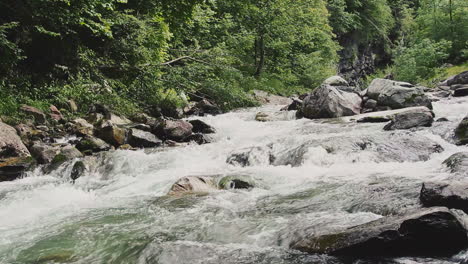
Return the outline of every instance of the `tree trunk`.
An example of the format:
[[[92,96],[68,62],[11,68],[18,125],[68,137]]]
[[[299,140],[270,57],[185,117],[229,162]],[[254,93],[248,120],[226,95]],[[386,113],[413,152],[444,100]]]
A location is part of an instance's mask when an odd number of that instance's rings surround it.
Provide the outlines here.
[[[265,51],[264,34],[260,34],[260,36],[256,42],[256,68],[255,77],[260,77],[260,76],[263,71],[265,60]],[[258,57],[258,61],[257,59]]]

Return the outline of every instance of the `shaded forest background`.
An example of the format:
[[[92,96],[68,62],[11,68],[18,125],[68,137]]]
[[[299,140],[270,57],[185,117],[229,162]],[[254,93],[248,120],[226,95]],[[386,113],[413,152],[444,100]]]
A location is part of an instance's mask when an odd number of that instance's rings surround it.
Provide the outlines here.
[[[249,95],[254,88],[286,96],[310,91],[328,77],[339,73],[352,82],[363,87],[371,78],[387,76],[399,80],[431,86],[454,71],[467,70],[468,46],[468,4],[464,0],[188,0],[0,0],[0,115],[14,116],[22,103],[45,109],[52,103],[60,107],[69,99],[75,100],[84,113],[92,103],[100,102],[109,105],[116,111],[128,115],[142,110],[154,115],[173,115],[175,109],[202,97],[218,103],[224,110],[256,105]]]

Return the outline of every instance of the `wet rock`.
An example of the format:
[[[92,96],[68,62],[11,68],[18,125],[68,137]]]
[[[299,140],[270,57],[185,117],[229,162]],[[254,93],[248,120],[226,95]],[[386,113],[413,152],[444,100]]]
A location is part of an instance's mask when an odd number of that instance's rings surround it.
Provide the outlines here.
[[[184,141],[187,142],[194,142],[200,145],[205,144],[212,143],[214,139],[209,134],[195,133],[194,133],[187,137],[186,137]]]
[[[192,131],[195,133],[199,133],[208,134],[216,133],[216,129],[215,128],[200,120],[190,120],[189,122],[193,127]]]
[[[79,136],[92,136],[94,132],[94,126],[84,119],[80,118],[77,118],[71,122],[70,132]]]
[[[152,132],[160,138],[163,139],[168,139],[180,142],[192,134],[193,127],[191,123],[181,120],[160,120],[156,124],[152,125]]]
[[[448,122],[449,120],[447,118],[443,117],[441,118],[439,118],[435,121],[438,122]]]
[[[455,90],[454,89],[454,93],[453,96],[455,97],[459,97],[468,96],[468,84],[467,86],[463,88],[459,88]]]
[[[83,153],[89,155],[93,153],[104,151],[107,151],[111,149],[111,146],[101,139],[91,136],[87,136],[83,138],[76,144],[76,148],[82,152]]]
[[[299,110],[302,106],[303,102],[304,101],[298,98],[291,98],[292,102],[291,104],[287,105],[287,106],[282,108],[281,111],[290,111]]]
[[[49,173],[55,170],[63,164],[68,161],[78,158],[82,158],[83,154],[76,148],[70,145],[61,148],[59,153],[56,155],[48,166],[44,168],[44,173]]]
[[[449,86],[460,84],[468,84],[468,71],[465,71],[457,75],[453,76],[446,80],[445,84]]]
[[[250,148],[241,149],[237,151],[231,152],[226,161],[227,163],[232,165],[246,167],[244,166],[263,165],[267,165],[271,163],[271,149],[268,147],[248,147]]]
[[[111,121],[107,120],[109,121],[104,121],[101,125],[101,126],[96,129],[96,136],[100,138],[109,144],[113,145],[113,146],[117,147],[126,143],[127,137],[127,133],[125,129],[118,126],[114,124]]]
[[[255,119],[256,121],[263,122],[272,121],[271,117],[266,113],[262,112],[260,112],[256,114]]]
[[[364,107],[365,109],[369,109],[373,110],[377,108],[377,101],[373,99],[369,99],[365,102]]]
[[[160,146],[163,142],[159,139],[153,134],[152,133],[141,130],[140,129],[132,128],[129,132],[128,141],[131,146],[141,148],[148,148]]]
[[[32,146],[30,148],[31,153],[35,159],[36,159],[39,164],[47,164],[51,162],[54,158],[60,151],[60,147],[56,146],[54,146],[40,142],[34,142]]]
[[[425,106],[432,109],[432,104],[429,98],[425,93],[423,88],[419,87],[415,87],[411,84],[403,82],[399,82],[385,79],[374,79],[367,89],[367,95],[368,97],[377,101],[379,106],[387,106],[393,109],[397,109],[416,106]]]
[[[385,123],[390,121],[391,119],[387,117],[383,116],[366,116],[368,117],[364,117],[357,120],[358,123]]]
[[[467,145],[468,143],[468,116],[466,116],[457,127],[455,131],[455,137],[457,145]]]
[[[393,257],[414,256],[432,257],[433,256],[452,256],[468,246],[468,241],[465,228],[454,213],[448,209],[443,207],[435,207],[437,208],[421,209],[403,216],[387,217],[358,226],[349,228],[340,233],[336,233],[323,235],[313,235],[301,239],[291,244],[291,248],[314,254],[327,254],[341,256],[354,256],[358,257],[369,256],[389,256]]]
[[[279,105],[287,105],[291,103],[291,99],[282,96],[274,95],[264,91],[258,90],[254,90],[253,92],[253,96],[255,100],[256,100],[262,104]]]
[[[46,115],[40,110],[34,107],[26,105],[22,105],[20,108],[21,111],[28,115],[33,117],[35,121],[36,124],[45,124],[46,122]]]
[[[217,115],[222,113],[222,112],[221,108],[217,105],[211,102],[206,99],[203,99],[198,102],[197,102],[185,112],[185,114],[190,115],[196,115],[200,116],[209,115]]]
[[[7,181],[11,181],[23,176],[26,172],[32,169],[35,163],[33,158],[29,156],[23,157],[0,158],[0,182]]]
[[[50,113],[49,115],[52,120],[59,121],[63,120],[63,118],[64,118],[62,114],[58,109],[56,106],[52,105],[49,107]]]
[[[432,112],[428,109],[420,110],[411,110],[397,114],[393,117],[391,122],[384,127],[384,131],[385,130],[408,129],[416,127],[429,127],[432,125],[434,118]]]
[[[423,183],[420,194],[420,200],[423,206],[427,207],[442,206],[450,208],[463,210],[464,212],[468,212],[468,182],[441,183],[433,182],[426,182],[428,183]]]
[[[0,122],[0,158],[18,157],[23,156],[30,156],[30,153],[18,135],[16,129],[4,123]]]
[[[323,84],[307,96],[304,100],[301,112],[304,117],[312,119],[323,118],[330,118],[356,115],[361,113],[361,105],[362,99],[358,94],[350,92],[346,92],[338,89],[334,86]]]
[[[190,177],[185,177],[178,180],[171,188],[168,195],[180,195],[190,193],[205,193],[213,191],[218,190],[216,182],[213,177],[208,177],[188,176]]]
[[[74,183],[76,179],[77,179],[84,175],[84,174],[86,171],[86,167],[83,161],[78,161],[73,165],[70,177]]]
[[[450,96],[451,96],[452,93],[449,91],[442,91],[432,94],[436,97],[442,98],[446,98]]]
[[[231,189],[250,189],[255,187],[255,185],[253,181],[250,177],[242,176],[226,176],[222,178],[221,178],[218,184],[219,188],[228,190]]]
[[[444,161],[443,164],[449,169],[451,173],[466,173],[468,176],[468,152],[460,152],[454,154]]]

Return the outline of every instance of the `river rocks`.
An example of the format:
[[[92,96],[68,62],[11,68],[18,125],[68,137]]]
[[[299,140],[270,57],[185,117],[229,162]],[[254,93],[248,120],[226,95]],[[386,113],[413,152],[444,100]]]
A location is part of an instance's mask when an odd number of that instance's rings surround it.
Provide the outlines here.
[[[97,128],[96,133],[97,136],[109,144],[113,145],[113,146],[117,147],[126,143],[127,133],[125,129],[118,126],[114,124],[110,121],[109,120],[103,122],[100,127]]]
[[[168,139],[176,141],[183,141],[187,137],[191,135],[193,127],[191,123],[181,120],[161,120],[152,126],[153,132],[157,136],[162,139]]]
[[[83,155],[79,150],[72,146],[68,145],[61,148],[60,147],[60,151],[53,159],[48,165],[48,166],[44,168],[44,172],[49,173],[55,170],[63,164],[68,161],[78,158],[82,158],[84,156]]]
[[[218,184],[219,188],[228,190],[231,189],[250,189],[255,187],[255,185],[253,181],[250,177],[244,176],[226,176],[222,178],[221,178]]]
[[[262,104],[279,105],[288,105],[293,101],[289,98],[285,97],[271,94],[267,92],[259,90],[253,90],[253,96],[255,100],[256,100]]]
[[[83,153],[89,155],[93,153],[104,151],[107,151],[111,149],[111,146],[104,141],[98,138],[96,138],[92,136],[87,136],[83,138],[76,144],[76,148],[82,152]]]
[[[454,90],[454,92],[453,96],[455,97],[459,97],[468,96],[468,85],[463,86],[465,87],[458,88]]]
[[[439,183],[433,182],[429,182],[427,183],[423,183],[420,194],[420,200],[423,206],[427,207],[440,206],[462,210],[467,213],[468,211],[468,182]]]
[[[392,119],[392,121],[384,127],[384,131],[385,130],[408,129],[416,127],[430,127],[434,120],[433,114],[430,110],[426,108],[427,109],[415,110],[411,110],[396,114]]]
[[[203,99],[198,102],[197,102],[185,112],[185,114],[190,115],[196,115],[201,116],[208,115],[217,115],[222,113],[222,112],[219,106],[211,102],[206,99]]]
[[[468,143],[468,116],[466,116],[457,127],[455,131],[455,137],[457,145],[467,145]]]
[[[327,254],[341,256],[365,257],[366,256],[390,256],[394,257],[411,256],[422,256],[426,257],[437,256],[452,256],[468,246],[468,240],[465,229],[454,213],[448,209],[443,207],[433,208],[416,210],[413,212],[403,216],[387,217],[358,226],[349,228],[342,232],[322,235],[310,235],[292,243],[291,248],[314,254]]]
[[[21,111],[28,115],[33,117],[35,121],[36,124],[44,124],[46,121],[46,115],[40,110],[34,107],[26,105],[22,105],[20,108]]]
[[[209,134],[216,133],[216,129],[213,127],[200,120],[190,120],[189,123],[193,126],[192,130],[194,133],[198,133]]]
[[[160,146],[163,142],[159,139],[153,134],[152,133],[141,130],[140,129],[132,128],[129,132],[128,141],[131,146],[136,147],[143,148]]]
[[[468,71],[465,71],[457,75],[453,76],[445,81],[442,85],[445,85],[443,84],[450,86],[460,84],[468,84]]]
[[[180,195],[190,193],[205,193],[213,191],[218,190],[216,182],[213,177],[209,177],[189,176],[190,177],[185,177],[178,180],[171,188],[168,195]]]
[[[75,134],[79,136],[92,136],[94,132],[94,126],[89,123],[89,122],[82,118],[78,118],[73,120],[70,126],[71,131],[70,132]]]
[[[35,159],[36,159],[39,164],[45,164],[50,163],[59,152],[61,147],[49,145],[41,142],[34,142],[32,146],[30,148],[31,153]]]
[[[62,114],[58,109],[56,106],[52,105],[49,107],[50,113],[49,115],[52,120],[59,121],[63,120],[63,118],[64,118]]]
[[[0,158],[16,157],[25,156],[30,156],[30,153],[19,137],[16,130],[12,127],[4,123],[0,122]]]
[[[368,109],[372,111],[376,110],[378,105],[378,102],[376,100],[372,99],[368,99],[364,104],[364,109]]]
[[[301,113],[304,117],[312,119],[323,118],[330,118],[355,115],[360,114],[362,98],[358,94],[350,92],[343,91],[334,86],[323,84],[305,98],[302,106]]]
[[[385,79],[374,79],[371,83],[367,89],[367,94],[366,94],[369,98],[377,101],[379,106],[387,106],[393,109],[397,109],[416,106],[425,106],[432,109],[432,105],[430,99],[425,94],[423,88],[419,87],[415,87],[411,84],[403,82],[399,82]]]
[[[443,164],[449,169],[451,173],[464,173],[468,175],[468,152],[460,152],[454,154],[444,161]]]
[[[322,83],[326,85],[337,86],[349,86],[349,83],[343,78],[339,76],[332,76],[328,78]]]
[[[70,176],[70,177],[74,183],[75,181],[75,180],[81,177],[86,171],[86,167],[83,161],[78,161],[73,165],[72,170]]]
[[[298,98],[291,98],[292,102],[292,103],[282,108],[281,111],[287,111],[300,110],[302,106],[303,102],[304,101]]]
[[[184,139],[185,142],[194,142],[200,145],[210,143],[213,141],[212,137],[208,136],[210,135],[199,133],[193,133]]]
[[[390,121],[391,119],[387,117],[383,116],[366,116],[368,117],[363,117],[357,120],[358,123],[385,123]]]
[[[32,169],[35,163],[33,158],[29,156],[25,156],[23,157],[0,158],[0,182],[5,181],[11,181],[23,176],[28,170]]]
[[[268,148],[258,146],[256,147],[251,147],[242,149],[235,151],[229,155],[226,161],[229,164],[243,167],[247,166],[260,165],[267,165],[272,162],[271,149],[267,147]]]

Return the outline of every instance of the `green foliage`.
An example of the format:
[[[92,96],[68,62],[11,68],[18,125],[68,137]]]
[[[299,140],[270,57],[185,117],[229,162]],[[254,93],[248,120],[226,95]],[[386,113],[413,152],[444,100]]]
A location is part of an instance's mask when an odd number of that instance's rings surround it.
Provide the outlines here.
[[[428,39],[424,39],[420,42],[415,44],[410,47],[401,47],[397,52],[395,59],[395,78],[399,80],[415,83],[434,75],[437,70],[439,65],[449,56],[448,52],[451,47],[451,42],[444,40],[437,42]]]

